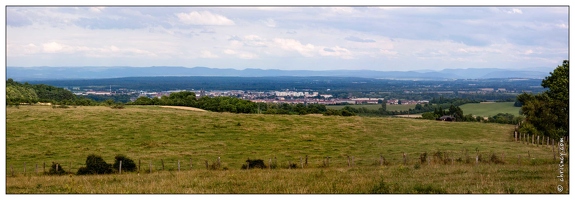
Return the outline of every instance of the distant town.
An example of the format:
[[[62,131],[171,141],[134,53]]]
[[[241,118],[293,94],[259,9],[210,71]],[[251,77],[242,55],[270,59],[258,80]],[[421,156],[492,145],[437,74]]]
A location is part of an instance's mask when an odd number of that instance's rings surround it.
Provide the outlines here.
[[[201,90],[188,90],[196,94],[196,98],[200,98],[204,96],[212,97],[221,96],[230,96],[255,102],[272,103],[304,104],[311,103],[329,105],[352,104],[381,104],[384,102],[389,105],[394,105],[399,104],[406,105],[425,104],[430,102],[427,100],[389,99],[379,98],[358,98],[354,97],[348,98],[336,98],[329,94],[325,94],[315,91],[292,91],[288,90],[280,91],[255,91],[233,90],[213,90],[209,91]],[[87,88],[73,87],[66,87],[64,88],[71,91],[76,95],[101,95],[105,96],[120,95],[127,95],[134,96],[129,100],[134,101],[139,97],[144,96],[150,98],[162,98],[162,96],[168,96],[174,92],[188,91],[186,90],[175,90],[155,92],[150,92],[141,90],[139,91],[123,88],[113,89],[111,86],[108,91],[99,90],[99,91]],[[480,88],[474,91],[464,90],[466,91],[431,91],[426,93],[447,94],[477,94],[500,93],[517,93],[517,91],[509,90],[505,88]],[[413,91],[404,91],[405,94],[413,94]]]

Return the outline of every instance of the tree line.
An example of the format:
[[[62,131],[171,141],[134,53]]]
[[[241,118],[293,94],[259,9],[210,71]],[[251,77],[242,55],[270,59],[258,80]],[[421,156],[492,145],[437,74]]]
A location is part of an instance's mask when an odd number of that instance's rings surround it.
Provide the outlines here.
[[[525,118],[525,122],[521,124],[520,132],[535,135],[546,136],[557,139],[565,136],[569,136],[569,60],[564,60],[562,64],[556,68],[552,73],[541,82],[541,86],[548,89],[548,90],[539,94],[524,93],[518,96],[517,99],[521,105],[521,111]]]

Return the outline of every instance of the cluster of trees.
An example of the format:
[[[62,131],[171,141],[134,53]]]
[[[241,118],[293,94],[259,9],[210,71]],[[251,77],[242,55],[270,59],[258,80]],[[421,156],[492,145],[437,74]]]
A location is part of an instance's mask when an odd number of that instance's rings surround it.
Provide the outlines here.
[[[88,106],[107,105],[118,104],[115,100],[108,98],[100,98],[99,100],[95,100],[90,97],[78,96],[67,90],[53,86],[41,84],[36,85],[25,82],[24,84],[8,79],[6,82],[6,105],[18,105],[23,103],[28,104],[34,104],[39,102],[44,103],[49,103],[62,105],[81,106]]]
[[[291,104],[283,103],[279,104],[273,103],[257,103],[233,97],[211,97],[205,96],[198,99],[196,98],[195,93],[187,91],[183,91],[181,92],[176,92],[164,97],[160,98],[155,97],[151,99],[147,97],[140,97],[133,102],[127,104],[132,105],[160,105],[183,106],[194,107],[206,110],[217,112],[246,113],[278,114],[297,114],[301,115],[310,114],[324,114],[327,110],[326,105],[314,104]]]
[[[520,132],[551,137],[557,139],[561,137],[569,135],[569,60],[564,60],[562,64],[555,69],[550,75],[543,80],[541,84],[544,88],[548,88],[548,90],[537,95],[524,93],[518,96],[517,100],[522,104],[521,111],[525,118],[525,123],[521,123]]]
[[[246,113],[257,113],[257,104],[253,102],[232,97],[209,97],[205,96],[197,99],[195,93],[187,91],[180,92],[175,92],[161,98],[153,97],[155,98],[141,97],[138,98],[133,102],[127,104],[134,105],[159,105],[182,106],[194,107],[216,112]]]
[[[466,115],[463,114],[463,110],[458,106],[456,106],[452,104],[453,105],[450,105],[448,110],[443,109],[442,105],[437,108],[435,108],[433,112],[426,112],[422,114],[422,118],[431,120],[435,120],[441,117],[442,116],[448,115],[454,117],[456,121],[473,122],[480,122],[482,118],[478,116],[476,117],[470,114]]]
[[[77,99],[75,95],[71,92],[64,89],[42,84],[36,85],[26,83],[22,84],[17,82],[12,79],[8,79],[6,82],[6,95],[7,105],[17,105],[21,103],[31,103],[29,104],[40,102],[72,102]]]

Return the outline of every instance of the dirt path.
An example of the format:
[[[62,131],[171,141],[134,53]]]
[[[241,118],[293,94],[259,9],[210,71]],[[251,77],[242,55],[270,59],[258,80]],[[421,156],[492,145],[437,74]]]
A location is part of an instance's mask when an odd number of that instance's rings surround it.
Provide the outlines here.
[[[167,108],[171,108],[180,109],[187,110],[196,111],[203,112],[207,112],[207,110],[205,110],[197,108],[190,107],[180,106],[161,106],[159,107]]]

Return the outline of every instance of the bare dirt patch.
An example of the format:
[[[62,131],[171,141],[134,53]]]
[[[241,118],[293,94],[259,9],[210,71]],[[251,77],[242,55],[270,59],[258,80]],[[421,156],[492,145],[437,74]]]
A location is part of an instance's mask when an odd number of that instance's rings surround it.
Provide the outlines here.
[[[205,110],[197,108],[192,107],[178,106],[159,106],[165,108],[170,108],[179,109],[188,110],[202,112],[207,112],[207,110]]]

